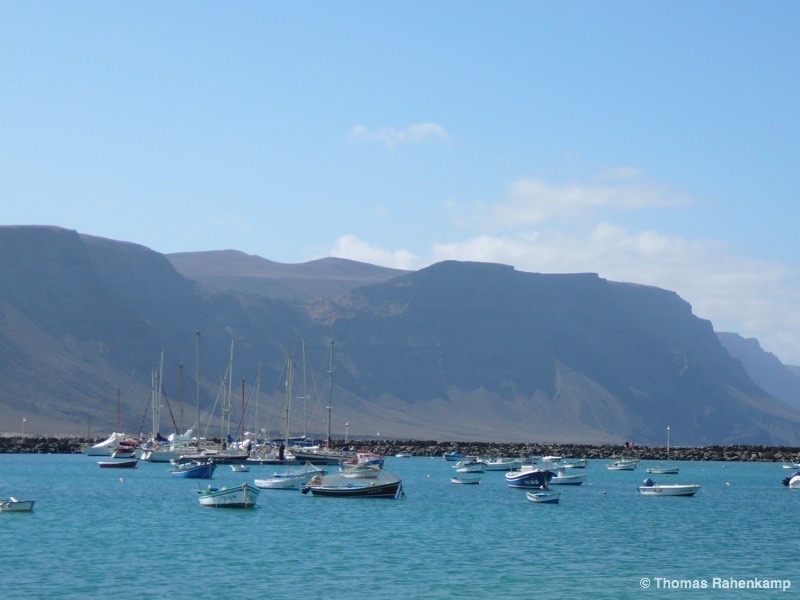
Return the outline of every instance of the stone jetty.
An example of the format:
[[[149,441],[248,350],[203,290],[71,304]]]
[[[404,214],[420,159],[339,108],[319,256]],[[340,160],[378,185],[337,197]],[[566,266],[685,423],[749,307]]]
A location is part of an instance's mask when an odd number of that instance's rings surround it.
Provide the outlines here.
[[[686,447],[645,446],[633,445],[599,445],[528,443],[507,443],[370,439],[349,441],[333,440],[335,448],[355,450],[367,448],[388,456],[403,452],[415,456],[440,457],[449,452],[488,457],[526,457],[551,455],[569,458],[603,459],[636,458],[642,460],[677,461],[791,462],[800,461],[800,447],[745,445]],[[0,437],[0,453],[63,454],[78,454],[82,445],[101,442],[104,438],[15,437]]]

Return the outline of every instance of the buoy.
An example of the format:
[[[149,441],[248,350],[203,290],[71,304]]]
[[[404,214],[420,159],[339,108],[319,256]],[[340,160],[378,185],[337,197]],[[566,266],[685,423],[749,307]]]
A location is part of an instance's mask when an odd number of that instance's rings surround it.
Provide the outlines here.
[[[122,483],[124,483],[124,478],[120,478],[119,481]]]

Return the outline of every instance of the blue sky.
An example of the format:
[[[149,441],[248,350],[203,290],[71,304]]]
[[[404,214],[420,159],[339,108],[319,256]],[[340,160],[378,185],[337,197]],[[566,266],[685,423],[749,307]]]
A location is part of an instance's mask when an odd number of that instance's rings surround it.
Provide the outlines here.
[[[300,262],[331,255],[413,270],[444,259],[502,262],[530,272],[596,272],[608,279],[654,285],[676,291],[717,328],[755,338],[785,362],[800,365],[800,287],[797,234],[800,212],[800,3],[794,2],[245,2],[57,2],[0,0],[0,195],[2,224],[47,224],[140,244],[164,253],[232,248],[280,262]]]

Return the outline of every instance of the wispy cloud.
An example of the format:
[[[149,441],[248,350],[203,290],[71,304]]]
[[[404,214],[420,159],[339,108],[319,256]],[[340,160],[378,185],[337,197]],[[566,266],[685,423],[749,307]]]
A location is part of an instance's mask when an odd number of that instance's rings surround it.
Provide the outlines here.
[[[674,291],[691,304],[695,315],[711,320],[717,330],[733,331],[745,336],[758,338],[763,348],[778,355],[785,363],[800,364],[800,273],[784,264],[740,256],[732,245],[723,240],[690,238],[666,234],[655,229],[632,231],[613,223],[606,209],[634,210],[686,204],[686,199],[652,185],[627,188],[630,177],[621,172],[617,174],[619,184],[574,184],[566,186],[553,186],[534,179],[519,180],[511,185],[509,195],[496,206],[479,203],[457,206],[452,201],[449,206],[476,231],[467,239],[432,243],[426,255],[418,256],[404,249],[395,251],[376,247],[353,236],[345,236],[336,242],[335,255],[368,262],[407,269],[417,269],[442,260],[465,260],[509,264],[521,271],[551,273],[594,272],[610,280],[651,285]],[[575,229],[570,218],[581,218],[586,226]]]
[[[601,178],[612,181],[605,183],[574,183],[559,185],[549,184],[535,178],[522,178],[512,182],[503,200],[492,205],[480,200],[465,205],[450,201],[446,204],[453,216],[453,223],[460,227],[478,227],[491,231],[496,231],[534,226],[548,221],[591,217],[601,211],[613,210],[618,211],[642,210],[647,208],[675,206],[688,203],[689,199],[684,196],[650,183],[638,181],[639,172],[629,168],[606,172]]]
[[[381,127],[375,130],[370,130],[360,124],[353,127],[348,135],[349,139],[362,142],[377,141],[384,143],[388,148],[393,148],[399,144],[410,143],[418,143],[430,140],[448,140],[450,136],[443,126],[433,123],[413,124],[402,131],[391,127]]]

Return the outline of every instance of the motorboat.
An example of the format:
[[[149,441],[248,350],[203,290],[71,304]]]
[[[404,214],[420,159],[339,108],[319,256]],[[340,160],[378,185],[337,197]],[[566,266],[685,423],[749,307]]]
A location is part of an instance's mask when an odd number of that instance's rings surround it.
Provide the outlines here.
[[[501,457],[494,459],[484,461],[484,471],[509,471],[521,468],[523,462],[521,458],[512,458]]]
[[[138,460],[134,459],[135,460],[121,460],[103,461],[99,461],[98,464],[100,468],[128,469],[134,469],[138,468]]]
[[[646,479],[641,486],[637,488],[642,495],[651,496],[693,496],[700,488],[700,484],[656,484],[650,479]]]
[[[182,463],[177,464],[170,472],[173,477],[182,478],[210,479],[213,475],[217,465],[212,461],[203,462],[197,461],[192,462]]]
[[[275,473],[272,478],[264,479],[256,479],[254,482],[256,486],[262,489],[281,489],[298,490],[308,483],[309,480],[316,475],[322,475],[326,471],[309,463],[307,463],[302,469],[292,470],[288,470],[282,473]]]
[[[0,500],[0,512],[32,512],[36,500],[22,500],[11,497],[4,500]]]
[[[613,462],[607,466],[607,470],[611,470],[632,471],[636,469],[638,465],[638,460],[634,459],[622,459]]]
[[[256,506],[257,501],[260,491],[257,487],[250,485],[245,482],[241,486],[216,488],[210,486],[197,492],[200,505],[206,507],[233,508],[252,508]]]
[[[366,464],[347,465],[343,464],[340,471],[342,477],[351,478],[376,478],[381,471],[381,467],[376,465]]]
[[[482,475],[478,473],[465,473],[456,476],[452,476],[450,480],[452,484],[473,485],[480,484],[481,479]]]
[[[538,468],[534,465],[523,465],[519,471],[513,471],[509,472],[504,475],[508,487],[530,489],[540,489],[547,486],[551,480],[554,474],[552,470]]]
[[[455,451],[451,451],[451,452],[443,454],[443,460],[450,462],[457,462],[462,460],[466,457],[460,453]]]
[[[657,468],[650,468],[646,469],[646,473],[651,474],[671,475],[675,475],[679,474],[679,467],[675,467],[663,468],[655,467]]]
[[[363,478],[345,478],[341,473],[321,476],[317,475],[311,478],[308,484],[301,489],[302,494],[310,493],[315,496],[348,497],[381,498],[396,498],[404,495],[402,488],[402,482],[399,478],[384,470],[380,470],[377,477]]]
[[[572,468],[585,469],[587,465],[587,461],[584,457],[580,459],[565,459],[559,464],[563,468]]]
[[[552,491],[546,489],[544,490],[526,492],[527,499],[535,503],[550,504],[555,504],[559,503],[561,493]]]
[[[576,473],[568,472],[567,468],[562,467],[555,472],[555,474],[549,482],[550,485],[580,485],[585,482],[586,474],[584,473]]]
[[[485,462],[473,458],[467,458],[457,462],[454,466],[457,473],[483,473],[485,469]]]
[[[342,466],[358,465],[375,466],[382,468],[384,464],[385,458],[384,456],[370,451],[363,451],[357,451],[355,455],[341,462]]]

